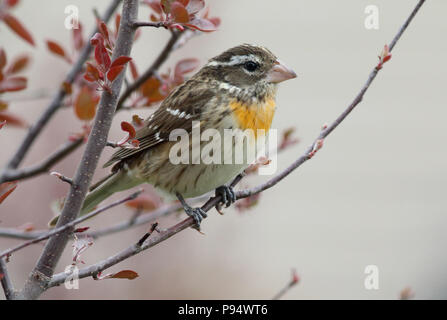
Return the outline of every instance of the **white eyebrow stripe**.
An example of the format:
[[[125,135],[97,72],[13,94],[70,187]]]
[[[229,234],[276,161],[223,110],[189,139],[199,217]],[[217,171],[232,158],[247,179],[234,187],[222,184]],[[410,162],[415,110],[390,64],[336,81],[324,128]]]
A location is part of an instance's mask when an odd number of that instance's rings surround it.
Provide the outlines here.
[[[258,63],[262,63],[261,62],[260,58],[255,55],[251,54],[247,55],[240,55],[234,56],[227,62],[214,61],[210,61],[207,65],[208,66],[231,66],[235,65],[242,64],[248,61],[254,61]]]

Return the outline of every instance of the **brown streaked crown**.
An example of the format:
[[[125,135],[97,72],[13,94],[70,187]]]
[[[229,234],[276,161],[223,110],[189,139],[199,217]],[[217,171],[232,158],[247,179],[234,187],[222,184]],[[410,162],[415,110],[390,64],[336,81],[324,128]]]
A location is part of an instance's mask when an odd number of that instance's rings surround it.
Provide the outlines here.
[[[204,66],[201,72],[202,76],[206,76],[214,78],[217,80],[231,84],[240,88],[246,88],[262,80],[266,77],[267,73],[272,67],[278,58],[269,50],[263,47],[248,44],[244,44],[229,49],[217,56],[209,60],[208,64]]]

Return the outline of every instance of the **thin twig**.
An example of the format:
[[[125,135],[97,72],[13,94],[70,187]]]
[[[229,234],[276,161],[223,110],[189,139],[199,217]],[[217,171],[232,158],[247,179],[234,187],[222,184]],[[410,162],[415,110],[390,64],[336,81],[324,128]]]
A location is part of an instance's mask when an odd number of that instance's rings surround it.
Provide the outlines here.
[[[278,300],[283,296],[292,288],[296,285],[297,285],[299,281],[299,277],[295,269],[292,269],[291,279],[289,281],[272,299],[273,300]]]
[[[161,28],[159,27],[167,28],[165,23],[163,22],[148,22],[142,21],[144,22],[135,22],[133,25],[134,28],[145,27],[150,27]]]
[[[315,147],[322,140],[328,136],[349,114],[362,100],[363,96],[370,86],[380,69],[374,68],[370,74],[367,81],[353,101],[348,107],[330,126],[323,130],[311,146],[305,152],[302,156],[301,156],[287,168],[279,174],[265,183],[255,188],[237,192],[236,195],[237,199],[245,198],[263,191],[272,187],[314,155]],[[120,262],[160,243],[166,240],[184,230],[195,225],[195,221],[191,216],[150,238],[142,247],[136,244],[130,246],[126,249],[104,260],[83,269],[79,270],[79,278],[89,277],[110,267]],[[394,38],[390,46],[390,51],[392,49],[408,26],[424,2],[426,0],[420,0],[397,34]],[[205,213],[222,201],[222,197],[219,195],[209,199],[201,208]],[[56,286],[62,284],[68,276],[64,273],[55,274],[49,283],[49,287]],[[230,186],[234,186],[244,177],[240,175],[234,179]]]
[[[42,241],[51,237],[52,236],[73,228],[77,225],[109,209],[131,200],[135,199],[144,190],[140,190],[122,199],[105,206],[97,209],[90,213],[76,219],[60,227],[54,229],[36,238],[21,244],[13,248],[3,251],[0,255],[0,260],[4,257],[9,256],[13,253],[19,250]]]
[[[173,31],[170,39],[155,61],[153,63],[137,80],[128,86],[121,96],[118,103],[117,111],[121,109],[125,101],[129,98],[131,94],[135,91],[148,79],[154,75],[154,74],[167,59],[168,58],[181,34],[180,32]]]
[[[0,280],[6,299],[9,300],[13,299],[15,295],[15,290],[11,281],[7,268],[5,260],[2,257],[0,260]]]
[[[63,145],[46,159],[39,163],[25,168],[17,169],[6,169],[3,174],[1,178],[0,178],[2,182],[6,182],[10,181],[21,180],[33,177],[39,174],[46,173],[51,169],[53,165],[57,163],[67,156],[81,145],[84,139],[78,139],[76,140],[67,142]]]

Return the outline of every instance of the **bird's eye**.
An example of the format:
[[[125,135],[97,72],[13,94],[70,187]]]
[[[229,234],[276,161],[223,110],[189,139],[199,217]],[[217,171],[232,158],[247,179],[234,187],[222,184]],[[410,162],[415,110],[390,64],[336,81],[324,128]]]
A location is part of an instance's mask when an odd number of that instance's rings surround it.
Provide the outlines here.
[[[255,62],[251,61],[248,61],[244,63],[244,67],[247,71],[252,72],[256,70],[259,66],[259,64]]]

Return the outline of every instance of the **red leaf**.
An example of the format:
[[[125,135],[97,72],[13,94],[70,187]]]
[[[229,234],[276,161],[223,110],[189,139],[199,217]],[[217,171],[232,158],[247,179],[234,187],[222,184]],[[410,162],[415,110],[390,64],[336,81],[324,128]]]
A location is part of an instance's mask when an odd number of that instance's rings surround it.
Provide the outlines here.
[[[18,4],[19,0],[6,0],[7,5],[10,9],[11,8]]]
[[[3,17],[3,19],[8,26],[19,36],[24,40],[33,46],[35,46],[34,40],[29,32],[22,24],[22,23],[9,13],[5,13]]]
[[[159,79],[155,78],[156,77],[152,77],[147,80],[143,84],[140,88],[142,95],[152,102],[155,102],[163,100],[166,97],[160,92],[160,88],[162,84]]]
[[[110,276],[109,278],[113,278],[117,279],[117,278],[121,279],[125,279],[132,280],[138,277],[139,275],[135,271],[129,270],[123,270]]]
[[[0,100],[0,111],[3,111],[7,109],[8,105],[8,103],[4,101]]]
[[[121,19],[121,15],[118,13],[117,12],[115,19],[115,23],[116,33],[118,33],[119,28]]]
[[[13,126],[20,127],[24,128],[28,126],[26,122],[22,119],[17,116],[7,112],[0,112],[0,122],[5,121],[8,123],[8,126]]]
[[[104,21],[98,21],[98,28],[101,33],[104,37],[105,41],[110,42],[109,34],[107,26]]]
[[[0,129],[4,127],[3,126],[7,123],[5,119],[4,121],[0,121]]]
[[[8,68],[6,72],[8,74],[13,74],[17,73],[21,71],[27,67],[29,63],[30,58],[26,55],[21,55],[17,57],[13,60],[13,61]]]
[[[94,118],[96,112],[96,108],[100,98],[94,91],[90,90],[87,86],[83,86],[79,92],[75,100],[74,104],[74,108],[76,116],[81,120],[90,120]]]
[[[190,20],[188,12],[184,6],[180,3],[179,2],[175,2],[171,4],[171,10],[170,12],[173,17],[175,22],[180,23],[186,23]]]
[[[6,66],[7,62],[7,58],[6,53],[3,48],[0,48],[0,71]]]
[[[129,138],[131,139],[135,138],[136,135],[136,131],[134,127],[129,123],[125,121],[124,121],[122,122],[121,123],[121,129],[124,131],[128,132]]]
[[[136,199],[126,202],[125,205],[126,206],[133,209],[149,212],[154,210],[158,208],[159,207],[161,202],[159,198],[158,199],[154,196],[145,195],[141,195],[136,198]]]
[[[111,65],[112,66],[109,68],[113,68],[113,67],[125,65],[127,63],[133,59],[130,57],[125,56],[121,56],[117,58],[116,58]]]
[[[56,42],[51,40],[47,40],[46,43],[49,50],[54,54],[59,56],[63,58],[70,63],[71,63],[71,60],[67,55],[65,51],[62,46],[57,43]]]
[[[90,227],[81,227],[76,229],[75,228],[74,233],[82,233],[90,229]]]
[[[109,55],[106,49],[103,44],[100,44],[96,46],[95,51],[95,57],[96,61],[104,70],[105,71],[109,70],[111,64],[111,60]]]
[[[192,14],[196,14],[197,13],[205,7],[205,3],[204,0],[190,0],[186,7],[187,10],[190,15]]]
[[[109,81],[113,82],[116,78],[122,71],[124,68],[124,66],[122,65],[117,65],[119,66],[111,67],[107,74],[107,77]]]
[[[86,70],[86,74],[85,72],[84,79],[86,79],[88,81],[93,82],[98,81],[101,77],[100,73],[96,67],[90,63],[88,62],[85,64],[87,65]]]
[[[138,79],[139,75],[137,68],[133,60],[129,62],[130,69],[132,76],[134,80]]]
[[[13,181],[15,182],[8,182],[1,184],[0,185],[0,204],[16,189],[17,185],[17,181]]]
[[[78,28],[73,28],[73,40],[74,48],[79,51],[84,47],[84,41],[82,33],[82,27],[81,23],[78,23]]]
[[[27,79],[23,77],[9,77],[0,82],[0,93],[4,92],[8,92],[19,91],[25,89],[27,86]]]

